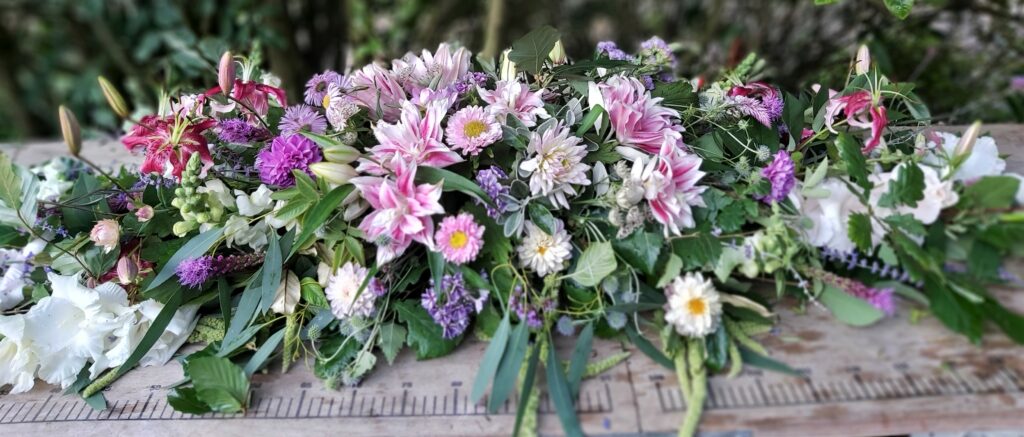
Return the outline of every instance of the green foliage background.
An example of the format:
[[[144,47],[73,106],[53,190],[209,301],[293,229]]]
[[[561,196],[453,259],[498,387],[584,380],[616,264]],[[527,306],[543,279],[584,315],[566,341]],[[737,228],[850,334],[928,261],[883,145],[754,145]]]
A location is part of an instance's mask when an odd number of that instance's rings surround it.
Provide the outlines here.
[[[764,78],[792,90],[818,82],[839,89],[857,43],[868,41],[876,62],[895,80],[912,81],[938,121],[961,123],[980,118],[989,122],[1024,121],[1024,91],[1011,89],[1013,77],[1024,76],[1024,4],[1019,0],[918,0],[909,17],[902,21],[887,11],[882,0],[844,0],[818,7],[813,0],[580,0],[562,3],[546,0],[265,0],[1,0],[0,13],[0,141],[59,135],[56,106],[66,102],[78,115],[84,125],[112,132],[116,120],[106,107],[94,78],[103,74],[123,89],[136,107],[154,107],[162,90],[201,89],[214,85],[214,63],[225,48],[243,52],[259,41],[270,69],[280,76],[292,97],[310,74],[328,68],[341,70],[373,60],[399,56],[409,49],[433,48],[441,41],[457,40],[477,52],[489,41],[500,48],[537,26],[549,24],[562,30],[565,47],[573,57],[589,56],[598,40],[615,40],[628,52],[648,36],[657,35],[670,42],[681,42],[680,69],[688,75],[712,74],[754,50],[768,60]]]

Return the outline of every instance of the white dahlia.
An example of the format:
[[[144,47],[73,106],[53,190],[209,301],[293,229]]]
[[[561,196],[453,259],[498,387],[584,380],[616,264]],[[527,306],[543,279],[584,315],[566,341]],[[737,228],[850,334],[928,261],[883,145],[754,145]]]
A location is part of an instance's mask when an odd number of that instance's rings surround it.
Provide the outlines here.
[[[691,273],[675,278],[665,289],[667,300],[665,307],[665,320],[675,328],[676,332],[683,336],[694,337],[703,337],[715,331],[722,312],[722,307],[719,294],[711,282],[703,277],[701,273]]]
[[[517,249],[522,267],[533,269],[541,277],[563,270],[570,257],[572,248],[569,235],[564,229],[564,225],[560,220],[556,220],[553,234],[548,234],[530,221],[526,221],[526,235]]]
[[[532,157],[520,164],[520,169],[531,177],[529,183],[533,195],[546,195],[556,207],[569,208],[567,195],[574,196],[578,194],[574,185],[590,185],[591,182],[587,176],[590,166],[582,162],[587,153],[585,145],[580,144],[583,140],[570,134],[569,128],[558,123],[541,133],[533,132],[526,150]]]

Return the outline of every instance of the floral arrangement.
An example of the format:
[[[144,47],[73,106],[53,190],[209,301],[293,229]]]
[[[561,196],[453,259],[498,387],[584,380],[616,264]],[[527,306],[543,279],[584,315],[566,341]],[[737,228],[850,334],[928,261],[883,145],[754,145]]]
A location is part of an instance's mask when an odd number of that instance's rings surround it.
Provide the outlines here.
[[[137,365],[162,365],[186,342],[201,345],[181,360],[187,380],[169,392],[169,405],[188,413],[238,412],[247,408],[249,376],[276,361],[284,368],[304,360],[328,386],[353,385],[408,346],[420,360],[445,356],[468,337],[490,339],[471,396],[495,408],[520,391],[515,433],[531,434],[539,398],[541,372],[567,435],[581,433],[572,406],[581,381],[623,360],[623,354],[588,363],[593,337],[622,338],[677,374],[689,408],[679,433],[692,436],[698,424],[709,371],[737,373],[745,363],[790,372],[752,338],[774,324],[776,304],[824,307],[842,322],[862,327],[888,316],[930,314],[977,343],[988,321],[1024,343],[1024,319],[1002,307],[984,287],[1015,280],[1000,268],[1003,259],[1020,252],[1024,229],[1022,177],[1008,173],[993,141],[973,125],[963,136],[923,131],[930,116],[908,84],[889,82],[860,50],[845,83],[788,93],[760,80],[764,64],[752,56],[714,80],[680,78],[673,46],[653,37],[632,54],[604,41],[589,59],[567,60],[555,29],[544,27],[522,37],[495,62],[452,44],[341,74],[328,70],[309,79],[302,97],[287,96],[273,75],[261,71],[258,51],[247,57],[226,53],[219,63],[217,85],[206,91],[167,98],[155,114],[133,114],[112,83],[99,79],[110,106],[130,125],[121,142],[145,158],[140,168],[105,169],[80,156],[81,135],[73,114],[62,108],[59,114],[71,155],[28,170],[0,157],[0,269],[0,384],[28,391],[37,378],[79,394],[94,408],[106,407],[101,389]],[[554,336],[574,337],[575,345],[567,362],[556,357]]]

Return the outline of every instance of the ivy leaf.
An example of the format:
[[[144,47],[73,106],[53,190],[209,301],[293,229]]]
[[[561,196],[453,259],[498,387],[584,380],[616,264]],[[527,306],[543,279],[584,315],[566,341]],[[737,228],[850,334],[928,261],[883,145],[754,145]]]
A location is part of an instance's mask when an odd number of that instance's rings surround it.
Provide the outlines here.
[[[661,234],[646,232],[642,230],[638,230],[625,239],[615,239],[612,244],[615,250],[626,262],[646,275],[650,276],[654,275],[656,265],[664,240]]]
[[[854,181],[865,190],[870,190],[873,184],[868,180],[867,162],[856,140],[848,133],[843,132],[839,134],[835,141],[841,160],[846,163],[847,172]]]
[[[915,0],[882,0],[888,10],[895,16],[901,20],[905,19],[909,16]]]
[[[419,360],[434,358],[446,355],[452,351],[458,343],[457,340],[443,338],[441,326],[435,323],[429,314],[418,302],[410,301],[395,302],[395,308],[400,320],[405,323],[408,329],[407,343],[416,349],[417,356]]]
[[[819,297],[819,301],[829,309],[837,319],[847,324],[858,327],[871,325],[881,319],[885,314],[873,306],[866,301],[850,295],[840,289],[827,285]]]
[[[186,366],[186,372],[192,380],[198,400],[204,402],[214,411],[226,413],[232,413],[241,411],[248,398],[249,381],[243,369],[226,358],[208,355],[188,359]]]
[[[617,264],[614,251],[610,242],[594,242],[589,245],[581,255],[572,274],[568,276],[584,287],[589,287],[596,286],[608,275],[616,270]]]
[[[851,213],[847,231],[850,239],[857,247],[861,251],[865,253],[870,253],[872,246],[872,234],[871,219],[867,214],[861,213]]]
[[[544,26],[530,32],[513,43],[512,50],[508,56],[509,60],[515,63],[518,68],[530,73],[538,73],[541,69],[546,59],[560,37],[560,33],[551,26]]]
[[[389,365],[393,363],[407,338],[407,328],[392,322],[381,325],[381,332],[378,340],[378,344],[382,351]]]
[[[918,165],[912,163],[905,166],[900,166],[897,171],[896,178],[889,181],[888,190],[879,200],[879,206],[890,208],[903,204],[916,208],[918,202],[924,198],[924,191],[925,185],[923,172]]]

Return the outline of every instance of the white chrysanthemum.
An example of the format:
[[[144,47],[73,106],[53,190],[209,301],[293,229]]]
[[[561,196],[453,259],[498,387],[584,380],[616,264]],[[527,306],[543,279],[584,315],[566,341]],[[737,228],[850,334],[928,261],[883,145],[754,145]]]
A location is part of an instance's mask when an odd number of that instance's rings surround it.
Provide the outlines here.
[[[522,267],[534,269],[538,276],[544,277],[549,274],[563,270],[570,257],[572,248],[569,235],[564,229],[564,225],[560,220],[556,220],[553,234],[549,235],[530,221],[526,221],[526,235],[517,249]]]
[[[368,287],[360,292],[360,288],[367,278],[367,269],[353,262],[348,262],[339,268],[337,272],[328,279],[325,289],[325,294],[330,304],[332,312],[338,319],[345,319],[355,316],[368,317],[372,315],[375,305],[375,297]]]
[[[665,308],[665,320],[674,327],[678,334],[690,337],[703,337],[713,332],[717,327],[722,310],[719,293],[714,287],[710,280],[706,279],[699,273],[692,272],[674,279],[665,290],[667,301]]]
[[[567,196],[574,196],[578,194],[574,185],[590,185],[591,182],[587,176],[590,166],[582,162],[587,153],[585,145],[581,145],[582,139],[571,135],[569,128],[558,123],[541,133],[533,132],[526,150],[532,157],[520,164],[520,170],[531,175],[529,183],[532,195],[546,195],[556,207],[569,208]]]

